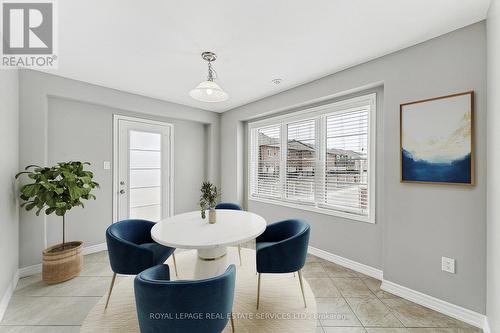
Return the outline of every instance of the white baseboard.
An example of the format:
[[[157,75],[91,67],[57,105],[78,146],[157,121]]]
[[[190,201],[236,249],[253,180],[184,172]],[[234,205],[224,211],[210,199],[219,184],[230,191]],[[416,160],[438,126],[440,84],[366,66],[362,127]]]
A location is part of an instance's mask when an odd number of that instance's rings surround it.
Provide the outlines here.
[[[19,271],[19,277],[22,278],[40,273],[42,272],[42,264],[40,263],[41,264],[37,264],[19,268],[18,273]]]
[[[485,319],[483,329],[483,333],[492,333],[491,327],[490,327],[488,318],[486,316]]]
[[[17,269],[12,278],[12,279],[4,293],[0,301],[0,322],[1,322],[8,306],[9,302],[16,287],[19,279],[19,272]]]
[[[408,288],[386,280],[382,281],[381,289],[388,292],[413,302],[439,312],[477,327],[484,329],[487,324],[487,319],[485,315],[473,311],[456,305],[425,294]]]
[[[86,255],[103,251],[107,250],[107,244],[105,243],[101,243],[99,244],[93,245],[86,247],[84,247],[82,251],[83,255]]]
[[[351,260],[331,253],[314,247],[308,246],[308,253],[309,253],[323,259],[337,264],[346,267],[355,271],[369,276],[379,280],[383,280],[383,271],[373,267]]]
[[[40,263],[41,264],[37,264],[20,268],[19,271],[19,276],[20,278],[29,276],[37,274],[42,272],[42,264]],[[85,247],[83,249],[81,254],[86,255],[107,250],[107,246],[106,243],[102,243],[98,244]]]

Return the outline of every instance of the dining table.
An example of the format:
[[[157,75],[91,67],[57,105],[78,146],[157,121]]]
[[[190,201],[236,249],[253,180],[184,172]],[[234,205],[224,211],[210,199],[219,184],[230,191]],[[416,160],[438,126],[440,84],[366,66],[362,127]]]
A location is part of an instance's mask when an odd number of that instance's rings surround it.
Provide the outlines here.
[[[208,210],[204,219],[200,211],[194,211],[176,215],[160,220],[151,230],[152,239],[160,244],[178,249],[197,250],[197,255],[194,278],[207,278],[223,273],[228,265],[226,258],[228,247],[235,246],[248,242],[256,238],[265,231],[267,223],[262,216],[249,211],[216,209],[216,223],[209,223]]]

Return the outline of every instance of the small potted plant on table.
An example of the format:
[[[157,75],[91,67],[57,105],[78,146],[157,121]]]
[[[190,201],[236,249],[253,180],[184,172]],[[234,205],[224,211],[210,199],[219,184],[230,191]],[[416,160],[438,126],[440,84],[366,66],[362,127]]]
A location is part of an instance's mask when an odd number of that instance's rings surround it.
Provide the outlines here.
[[[209,209],[209,223],[212,224],[216,223],[216,213],[215,209],[217,202],[220,197],[220,192],[215,185],[209,182],[202,182],[200,202],[199,201],[201,212],[201,216],[204,220],[206,217],[206,210]]]
[[[22,186],[20,198],[24,201],[20,206],[29,211],[35,208],[37,217],[43,209],[46,215],[54,213],[62,218],[62,243],[51,246],[43,251],[42,277],[45,282],[51,284],[66,281],[78,275],[82,267],[82,241],[76,241],[66,242],[65,235],[65,214],[74,207],[79,206],[84,207],[82,200],[96,199],[95,195],[90,192],[100,185],[93,181],[93,172],[83,170],[85,165],[90,165],[90,163],[74,162],[62,162],[53,167],[42,167],[35,165],[27,166],[24,171],[17,174],[16,179],[22,175],[27,175],[32,182]]]

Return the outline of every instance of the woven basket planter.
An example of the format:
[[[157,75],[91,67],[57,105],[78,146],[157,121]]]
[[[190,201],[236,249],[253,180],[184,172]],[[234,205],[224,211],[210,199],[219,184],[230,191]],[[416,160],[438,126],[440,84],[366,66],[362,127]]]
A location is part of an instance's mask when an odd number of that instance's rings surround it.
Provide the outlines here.
[[[46,249],[43,252],[42,277],[44,282],[51,284],[59,283],[70,279],[78,275],[81,271],[83,263],[83,258],[82,254],[83,242],[81,241],[66,242],[64,250],[62,248],[62,244],[57,244]]]

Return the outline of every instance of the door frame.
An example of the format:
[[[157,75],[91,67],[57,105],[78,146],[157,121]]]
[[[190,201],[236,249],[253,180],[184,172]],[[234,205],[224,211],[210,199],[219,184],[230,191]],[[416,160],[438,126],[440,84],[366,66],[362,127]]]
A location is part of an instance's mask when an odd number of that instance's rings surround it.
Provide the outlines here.
[[[168,181],[169,187],[169,194],[168,203],[170,215],[174,215],[174,139],[174,125],[171,123],[135,117],[126,116],[118,114],[113,114],[113,142],[112,175],[112,224],[118,221],[118,187],[119,182],[118,178],[119,174],[118,164],[119,158],[119,121],[123,120],[155,125],[159,125],[169,127],[170,136],[169,141],[170,160],[169,171],[169,177]]]

